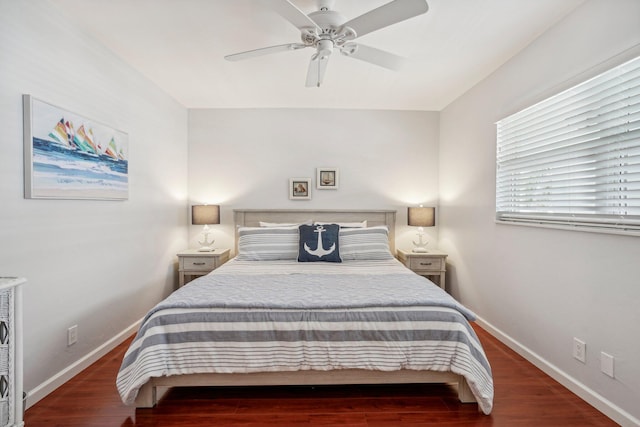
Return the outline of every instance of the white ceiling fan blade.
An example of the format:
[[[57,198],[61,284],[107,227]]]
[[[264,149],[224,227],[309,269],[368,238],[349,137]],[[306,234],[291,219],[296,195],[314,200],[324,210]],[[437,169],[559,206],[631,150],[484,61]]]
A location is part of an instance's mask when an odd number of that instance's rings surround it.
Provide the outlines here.
[[[353,29],[358,37],[385,27],[428,12],[428,5],[426,0],[395,0],[370,11],[345,23],[342,28],[347,27]]]
[[[316,23],[297,7],[287,0],[272,0],[267,3],[274,11],[290,22],[295,26],[302,31],[313,29],[317,29],[319,33],[321,30]]]
[[[298,43],[288,43],[290,44],[285,44],[251,50],[234,54],[231,54],[224,57],[226,60],[233,61],[237,61],[269,54],[300,49],[306,47],[304,44]]]
[[[405,65],[405,58],[396,55],[382,50],[361,44],[348,43],[344,45],[341,51],[344,55],[350,57],[371,63],[391,70],[398,71]]]
[[[306,82],[306,87],[320,87],[324,77],[329,58],[329,56],[322,56],[315,54],[312,58],[309,65]]]

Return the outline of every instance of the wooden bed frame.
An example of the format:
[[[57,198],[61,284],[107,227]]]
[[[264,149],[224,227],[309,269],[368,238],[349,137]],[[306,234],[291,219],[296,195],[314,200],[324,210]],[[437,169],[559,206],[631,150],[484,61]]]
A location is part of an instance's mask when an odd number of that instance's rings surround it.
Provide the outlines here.
[[[321,371],[308,370],[304,371],[225,374],[193,374],[152,378],[140,389],[135,402],[136,408],[150,408],[156,405],[163,392],[170,387],[187,386],[255,386],[278,385],[328,385],[351,384],[389,384],[412,383],[452,383],[457,385],[458,397],[461,402],[477,402],[463,376],[448,372],[407,370],[391,371],[376,371],[360,369],[349,369],[347,370]],[[236,231],[238,226],[258,226],[260,221],[279,223],[289,223],[310,220],[328,222],[359,222],[367,220],[367,226],[386,225],[389,229],[390,250],[395,254],[395,221],[396,211],[389,210],[252,210],[234,210],[234,219]],[[236,251],[237,249],[237,232],[236,234]]]

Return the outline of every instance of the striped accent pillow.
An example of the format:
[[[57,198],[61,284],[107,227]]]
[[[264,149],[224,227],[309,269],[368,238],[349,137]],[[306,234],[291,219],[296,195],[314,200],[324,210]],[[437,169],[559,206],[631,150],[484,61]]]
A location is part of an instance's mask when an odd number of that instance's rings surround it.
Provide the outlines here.
[[[296,260],[298,256],[299,233],[297,227],[238,227],[238,253],[235,259],[246,261]]]
[[[340,244],[340,254],[343,261],[348,260],[385,260],[394,258],[390,251],[389,242],[388,230],[386,226],[375,226],[364,228],[341,228],[339,232]]]

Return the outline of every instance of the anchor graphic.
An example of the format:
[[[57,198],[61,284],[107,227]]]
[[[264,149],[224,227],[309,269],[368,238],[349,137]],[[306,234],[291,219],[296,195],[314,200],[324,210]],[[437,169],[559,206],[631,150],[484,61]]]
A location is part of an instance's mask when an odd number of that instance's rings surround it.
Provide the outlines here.
[[[319,256],[317,257],[322,257],[331,253],[335,251],[335,243],[328,249],[324,249],[322,242],[321,234],[327,230],[321,225],[317,226],[314,232],[318,234],[318,242],[316,250],[311,250],[309,246],[305,242],[304,247],[305,251],[312,255]]]

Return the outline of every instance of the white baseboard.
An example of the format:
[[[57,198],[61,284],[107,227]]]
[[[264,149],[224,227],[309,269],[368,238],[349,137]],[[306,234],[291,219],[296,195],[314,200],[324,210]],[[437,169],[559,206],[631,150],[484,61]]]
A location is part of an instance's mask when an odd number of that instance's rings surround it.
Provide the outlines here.
[[[478,316],[476,323],[489,333],[521,356],[585,401],[590,404],[617,423],[625,427],[640,427],[640,420],[636,418],[616,405],[566,373],[514,339]]]
[[[141,323],[142,319],[136,322],[103,344],[71,365],[56,374],[27,393],[26,409],[32,406],[79,373],[108,353],[137,331]]]

